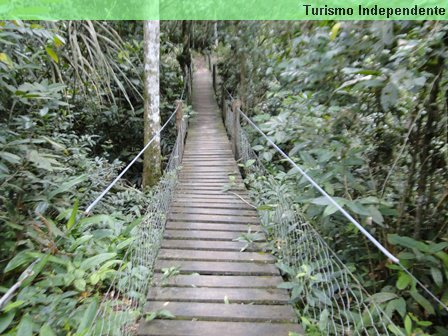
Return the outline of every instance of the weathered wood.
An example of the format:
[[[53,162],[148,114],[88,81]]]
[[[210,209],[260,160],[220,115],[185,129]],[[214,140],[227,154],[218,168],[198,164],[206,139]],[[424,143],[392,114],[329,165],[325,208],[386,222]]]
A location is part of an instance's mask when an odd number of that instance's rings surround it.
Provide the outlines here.
[[[218,262],[212,261],[195,261],[173,260],[158,260],[155,265],[155,270],[160,271],[164,268],[179,267],[181,274],[197,273],[207,275],[255,275],[262,276],[279,275],[279,272],[275,265],[262,262],[227,262],[223,261]]]
[[[196,274],[192,275],[185,275],[179,274],[164,281],[164,286],[185,287],[204,287],[217,288],[215,287],[224,288],[228,287],[237,288],[275,288],[282,283],[282,278],[277,276],[242,276],[210,275],[200,275]],[[161,282],[161,274],[155,274],[155,283],[158,285],[163,285]]]
[[[176,213],[172,213],[168,215],[168,220],[177,221],[183,221],[206,222],[229,223],[237,223],[246,224],[259,223],[258,217],[252,216],[241,216],[219,215],[212,215],[204,214],[206,215],[198,214]]]
[[[208,231],[210,230],[202,231],[180,230],[176,230],[166,229],[164,235],[164,239],[180,239],[197,240],[201,240],[206,241],[204,240],[225,241],[232,241],[240,237],[243,234],[240,232],[218,231]],[[258,241],[264,241],[265,239],[264,237],[257,240]]]
[[[156,288],[151,288],[149,292],[149,298],[153,301],[161,301],[161,300],[177,302],[199,302],[224,303],[227,301],[230,303],[243,303],[266,304],[287,304],[289,299],[287,292],[279,289],[247,288],[198,288],[176,287],[158,287]]]
[[[274,263],[275,261],[272,255],[267,253],[249,252],[238,252],[216,251],[209,251],[205,254],[203,251],[187,250],[160,249],[158,256],[159,260],[183,260],[210,261],[222,261],[243,262],[260,261],[258,262]]]
[[[204,250],[227,251],[240,251],[247,245],[243,242],[231,241],[206,241],[202,240],[194,241],[196,240],[168,239],[164,239],[161,246],[165,248],[183,249]],[[262,250],[263,245],[262,243],[258,243],[250,246],[245,250],[252,251],[257,251]]]
[[[177,213],[200,214],[220,215],[243,216],[257,216],[255,209],[244,210],[240,209],[212,209],[203,207],[201,208],[183,207],[175,206],[171,206],[171,213]]]
[[[203,321],[230,321],[253,322],[295,322],[297,318],[293,311],[292,307],[284,305],[262,305],[240,304],[202,303],[189,302],[153,301],[146,303],[145,310],[150,311],[155,311],[165,309],[171,312],[177,319],[190,320],[193,318]]]
[[[261,227],[256,224],[251,224],[250,226],[242,224],[232,224],[232,225],[220,223],[206,223],[184,222],[170,222],[172,221],[166,223],[166,229],[179,230],[215,231],[225,231],[240,232],[238,234],[247,233],[249,229],[252,233],[253,232],[261,231]]]
[[[240,123],[240,116],[239,109],[241,106],[241,101],[237,99],[235,99],[232,103],[233,120],[232,141],[232,147],[234,155],[237,160],[239,159],[238,150],[239,135]]]
[[[291,331],[301,335],[305,335],[299,324],[275,323],[233,322],[199,321],[165,320],[154,320],[156,321],[142,323],[138,331],[138,335],[145,335],[150,336],[154,335],[161,336],[203,336],[220,335],[245,336],[255,335],[258,336],[289,336]]]
[[[190,122],[179,180],[167,219],[164,237],[155,266],[154,287],[150,290],[145,312],[167,309],[177,317],[173,320],[167,321],[160,319],[140,323],[139,335],[189,336],[234,335],[287,336],[289,331],[301,332],[299,325],[290,323],[296,320],[294,311],[288,303],[290,294],[277,286],[283,281],[275,264],[275,259],[269,252],[264,252],[268,246],[255,209],[246,190],[232,151],[232,146],[236,148],[236,136],[232,145],[229,141],[218,109],[211,90],[211,81],[199,73],[195,76],[193,102],[194,108],[198,113]],[[257,233],[256,242],[248,245],[238,239],[249,232]],[[178,266],[180,274],[164,279],[164,269]],[[224,191],[232,180],[235,184],[230,191]]]

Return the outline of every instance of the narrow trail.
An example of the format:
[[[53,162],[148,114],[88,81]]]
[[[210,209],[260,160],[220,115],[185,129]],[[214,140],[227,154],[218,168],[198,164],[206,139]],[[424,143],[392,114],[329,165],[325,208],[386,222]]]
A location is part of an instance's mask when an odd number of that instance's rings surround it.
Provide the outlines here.
[[[238,170],[213,92],[210,73],[207,69],[201,68],[195,72],[193,84],[193,107],[197,114],[190,121],[180,179],[168,218],[164,239],[155,268],[156,274],[155,286],[150,290],[145,311],[150,312],[165,309],[175,315],[174,319],[158,319],[140,324],[139,335],[200,336],[227,335],[287,336],[289,332],[304,333],[299,325],[294,323],[296,316],[288,302],[289,296],[286,290],[276,288],[283,280],[274,264],[275,260],[271,254],[262,252],[263,236],[247,250],[240,252],[246,243],[234,240],[244,233],[260,231],[260,223],[255,210],[236,195],[249,199]],[[162,280],[163,268],[178,267],[180,274]],[[232,175],[238,186],[231,189],[236,194],[223,191]]]

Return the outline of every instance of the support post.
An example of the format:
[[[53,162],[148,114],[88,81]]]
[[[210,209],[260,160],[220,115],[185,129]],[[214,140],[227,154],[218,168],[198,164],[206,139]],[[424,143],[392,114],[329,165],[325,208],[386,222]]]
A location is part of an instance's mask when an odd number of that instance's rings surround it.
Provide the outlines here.
[[[212,67],[212,75],[213,85],[213,89],[216,96],[217,90],[216,86],[217,82],[217,69],[216,64],[213,64]]]
[[[232,147],[235,158],[237,160],[239,159],[238,150],[239,133],[240,123],[240,116],[239,109],[241,106],[241,102],[239,99],[235,99],[232,103],[233,120],[232,141]]]
[[[181,100],[176,100],[176,126],[177,132],[180,132],[182,122],[183,114],[183,101]]]
[[[182,160],[184,148],[184,140],[181,136],[182,129],[183,111],[183,101],[181,100],[176,100],[176,119],[177,139],[178,143],[177,144],[177,149],[178,153],[177,154],[179,158],[179,162],[183,161]]]
[[[222,117],[225,125],[226,119],[226,92],[224,83],[222,83],[221,88],[221,107]]]

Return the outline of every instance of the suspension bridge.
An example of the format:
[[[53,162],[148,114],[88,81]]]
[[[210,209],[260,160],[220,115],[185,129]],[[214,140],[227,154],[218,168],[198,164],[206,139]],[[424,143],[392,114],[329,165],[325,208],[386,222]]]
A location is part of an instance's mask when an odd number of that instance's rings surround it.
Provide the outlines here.
[[[158,335],[162,336],[243,335],[276,335],[295,336],[304,334],[299,317],[321,335],[405,335],[404,330],[396,325],[390,314],[384,311],[375,295],[370,295],[350,270],[319,234],[301,214],[300,206],[286,194],[282,193],[280,182],[269,174],[253,150],[241,121],[258,133],[294,168],[353,224],[392,262],[409,271],[333,199],[241,111],[239,101],[235,99],[222,87],[220,108],[215,97],[217,83],[215,65],[212,72],[200,65],[185,81],[184,93],[192,102],[194,114],[190,119],[183,115],[183,104],[179,100],[175,110],[158,132],[157,137],[175,120],[177,131],[177,138],[163,177],[150,196],[152,201],[142,221],[136,228],[135,239],[127,250],[122,263],[96,310],[95,318],[81,331],[81,335]],[[86,212],[90,211],[144,152],[152,139],[113,182],[91,203]],[[9,300],[25,279],[33,274],[34,261],[18,282],[0,299],[0,307]],[[258,182],[247,191],[240,171]],[[446,310],[445,305],[414,277],[424,291]]]

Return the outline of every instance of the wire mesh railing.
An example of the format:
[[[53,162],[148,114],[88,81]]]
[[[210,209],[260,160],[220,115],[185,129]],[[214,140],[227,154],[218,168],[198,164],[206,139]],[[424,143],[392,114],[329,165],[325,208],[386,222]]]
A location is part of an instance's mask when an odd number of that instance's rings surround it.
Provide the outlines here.
[[[298,307],[304,324],[322,334],[329,335],[404,335],[403,331],[399,328],[377,303],[376,298],[368,293],[356,277],[301,213],[300,207],[285,189],[285,185],[277,177],[271,176],[252,148],[248,137],[232,110],[242,114],[238,106],[232,103],[232,109],[227,102],[224,106],[223,116],[228,133],[234,142],[238,158],[245,170],[246,181],[250,184],[251,195],[257,206],[263,228],[270,239],[272,249],[277,257],[279,267],[289,280],[283,286],[291,291],[291,299]]]
[[[184,118],[178,121],[178,135],[166,169],[162,178],[158,184],[150,193],[151,202],[142,221],[135,229],[134,240],[128,249],[124,257],[120,268],[117,272],[109,288],[103,297],[95,320],[87,335],[131,335],[135,334],[138,326],[137,321],[141,316],[143,305],[146,299],[147,292],[152,280],[154,263],[161,243],[166,222],[166,215],[173,197],[178,175],[178,171],[181,164],[188,121]]]

